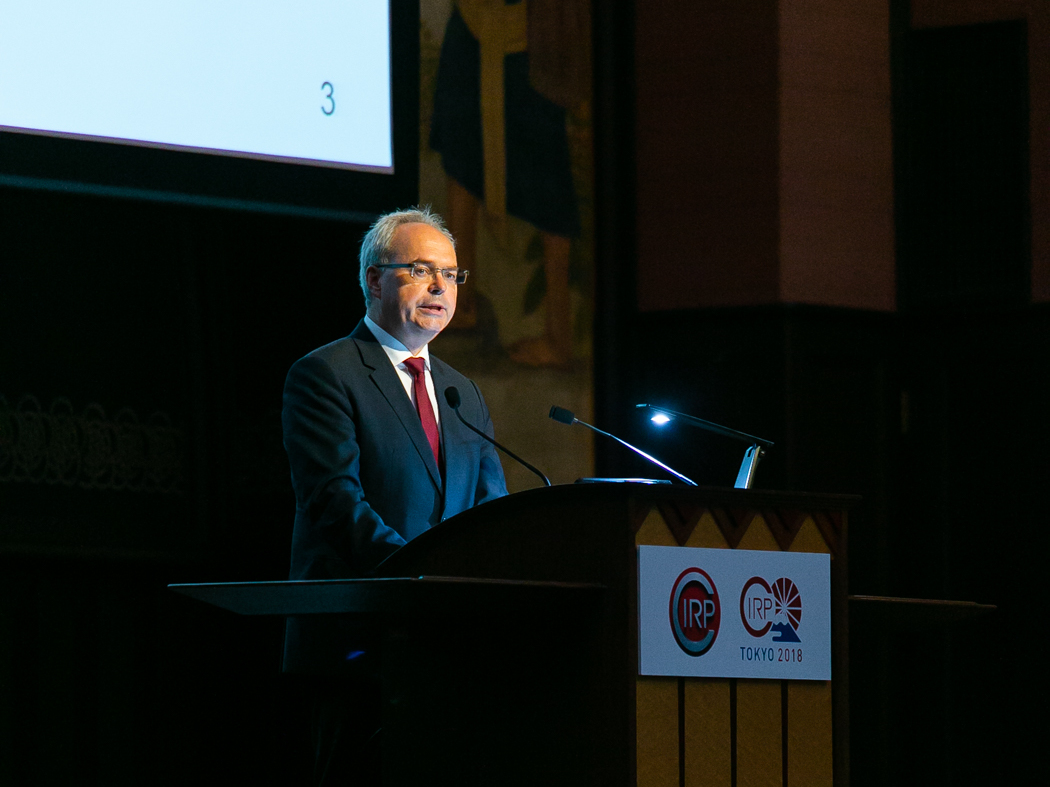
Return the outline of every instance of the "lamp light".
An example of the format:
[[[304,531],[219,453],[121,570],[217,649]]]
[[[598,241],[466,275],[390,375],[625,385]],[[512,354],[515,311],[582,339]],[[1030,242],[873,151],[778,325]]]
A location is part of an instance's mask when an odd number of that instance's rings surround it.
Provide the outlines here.
[[[768,440],[666,408],[641,402],[635,407],[652,411],[650,419],[655,425],[662,426],[675,419],[707,431],[750,443],[750,447],[745,452],[735,483],[735,488],[751,488],[759,459],[765,455],[765,449],[774,445],[773,441]]]

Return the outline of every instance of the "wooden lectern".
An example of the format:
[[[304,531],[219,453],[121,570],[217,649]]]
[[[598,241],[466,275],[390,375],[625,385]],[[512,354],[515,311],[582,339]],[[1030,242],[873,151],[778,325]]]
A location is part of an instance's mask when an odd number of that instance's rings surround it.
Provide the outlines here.
[[[505,497],[466,512],[419,536],[379,566],[373,579],[325,582],[179,586],[177,590],[240,612],[282,614],[335,612],[371,618],[382,632],[384,782],[391,785],[541,785],[671,787],[682,785],[848,785],[846,610],[846,510],[855,498],[631,483],[601,483],[543,488]],[[820,552],[832,555],[833,680],[828,682],[642,677],[638,676],[636,545],[650,545]]]

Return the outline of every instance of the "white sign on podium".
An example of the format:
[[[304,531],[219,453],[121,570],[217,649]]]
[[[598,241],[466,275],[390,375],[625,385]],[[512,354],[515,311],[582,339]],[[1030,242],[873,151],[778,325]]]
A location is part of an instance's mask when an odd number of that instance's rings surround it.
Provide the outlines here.
[[[826,554],[675,547],[639,546],[639,669],[640,675],[813,680],[831,680],[830,556]]]

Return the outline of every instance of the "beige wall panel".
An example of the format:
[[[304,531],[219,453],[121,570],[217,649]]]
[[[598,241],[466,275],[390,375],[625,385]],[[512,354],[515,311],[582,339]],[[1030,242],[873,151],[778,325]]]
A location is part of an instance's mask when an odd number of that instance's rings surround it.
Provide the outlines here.
[[[788,684],[788,784],[810,787],[831,787],[833,783],[832,691],[830,682],[793,681]]]
[[[796,552],[821,553],[827,553],[831,552],[822,535],[811,517],[807,517],[793,540],[789,551]]]
[[[679,546],[658,510],[653,509],[646,518],[636,534],[635,541],[636,545]]]
[[[780,787],[782,783],[781,686],[780,681],[737,680],[737,787]]]
[[[770,550],[779,551],[779,546],[770,531],[761,515],[756,515],[738,545],[737,549],[754,550]]]
[[[865,206],[833,207],[803,204],[797,199],[792,205],[782,204],[781,255],[782,262],[781,289],[784,302],[821,304],[834,306],[892,311],[895,305],[894,220],[889,210],[873,210]],[[847,190],[849,177],[841,174],[837,186],[829,186],[829,193]]]
[[[731,787],[731,741],[729,680],[687,679],[685,683],[685,787]]]
[[[678,682],[678,678],[650,677],[638,677],[636,691],[636,741],[637,787],[679,787]]]
[[[892,130],[891,126],[888,4],[883,0],[856,0],[850,3],[833,3],[826,0],[796,0],[779,4],[779,47],[780,301],[792,303],[815,303],[845,307],[893,311],[896,297],[894,245]]]
[[[728,548],[728,544],[713,517],[709,512],[705,511],[690,536],[687,540],[685,546],[703,548]]]

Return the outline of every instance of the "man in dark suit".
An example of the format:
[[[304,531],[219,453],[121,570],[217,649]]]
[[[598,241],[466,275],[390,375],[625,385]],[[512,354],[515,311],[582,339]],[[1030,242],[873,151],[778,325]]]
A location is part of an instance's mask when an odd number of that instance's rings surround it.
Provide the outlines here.
[[[286,380],[282,421],[296,499],[290,578],[294,580],[360,577],[409,540],[454,514],[507,493],[502,467],[493,447],[462,425],[445,400],[444,391],[454,385],[461,395],[461,411],[466,420],[492,435],[492,422],[480,392],[474,383],[430,354],[426,345],[447,326],[455,311],[458,289],[468,272],[458,270],[454,242],[439,217],[426,210],[408,210],[381,216],[365,236],[360,254],[360,278],[367,314],[350,335],[311,352],[293,365]],[[367,636],[327,621],[291,620],[286,639],[285,665],[288,670],[331,673],[343,670],[366,645]],[[317,722],[318,776],[321,783],[354,770],[355,740],[367,731],[374,708],[346,716],[342,697],[322,702]],[[352,678],[349,694],[374,706],[361,682]],[[357,728],[364,717],[366,729]]]

